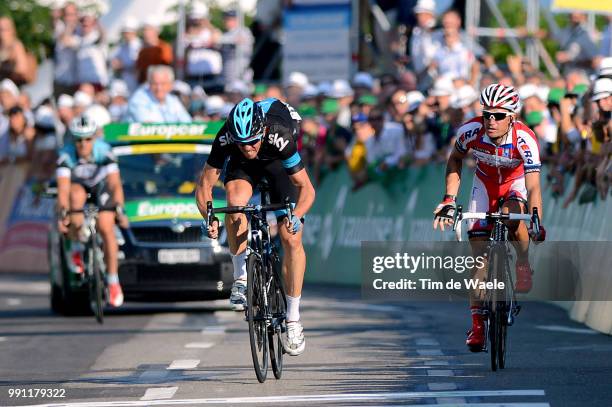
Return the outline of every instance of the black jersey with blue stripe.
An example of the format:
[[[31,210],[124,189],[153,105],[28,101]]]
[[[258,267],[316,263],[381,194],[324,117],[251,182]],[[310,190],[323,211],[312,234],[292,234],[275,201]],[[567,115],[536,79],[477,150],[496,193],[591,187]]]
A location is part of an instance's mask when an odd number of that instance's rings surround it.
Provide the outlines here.
[[[287,173],[292,174],[302,170],[304,166],[298,151],[296,139],[299,126],[300,117],[292,107],[274,98],[270,98],[257,102],[264,112],[266,132],[256,160],[268,161],[280,160]],[[227,159],[245,161],[247,160],[235,144],[231,142],[228,132],[226,123],[218,132],[213,143],[211,152],[206,163],[215,168],[222,169]]]

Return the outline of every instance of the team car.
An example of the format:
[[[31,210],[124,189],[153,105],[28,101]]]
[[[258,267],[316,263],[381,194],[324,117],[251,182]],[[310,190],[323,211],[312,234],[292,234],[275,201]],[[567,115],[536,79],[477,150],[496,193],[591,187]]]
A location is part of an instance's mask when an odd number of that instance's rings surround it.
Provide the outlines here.
[[[110,143],[119,165],[125,196],[125,211],[130,223],[127,229],[115,228],[119,244],[119,276],[126,301],[189,301],[228,298],[233,280],[233,267],[224,231],[216,241],[202,235],[200,226],[202,219],[195,202],[194,193],[196,182],[211,150],[211,143],[222,122],[182,124],[111,124],[104,127],[105,140]],[[48,246],[51,286],[51,304],[54,311],[67,314],[84,312],[88,309],[87,290],[80,274],[75,273],[67,243],[59,234],[55,226],[56,222],[52,222]],[[214,206],[225,206],[225,191],[220,183],[213,191]]]

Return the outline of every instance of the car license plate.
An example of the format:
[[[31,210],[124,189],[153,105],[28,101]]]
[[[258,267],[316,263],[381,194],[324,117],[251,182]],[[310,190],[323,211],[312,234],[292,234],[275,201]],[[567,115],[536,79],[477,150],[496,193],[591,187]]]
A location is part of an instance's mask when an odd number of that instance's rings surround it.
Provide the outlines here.
[[[159,263],[168,264],[191,263],[196,263],[200,261],[200,249],[163,249],[158,251],[158,259]]]

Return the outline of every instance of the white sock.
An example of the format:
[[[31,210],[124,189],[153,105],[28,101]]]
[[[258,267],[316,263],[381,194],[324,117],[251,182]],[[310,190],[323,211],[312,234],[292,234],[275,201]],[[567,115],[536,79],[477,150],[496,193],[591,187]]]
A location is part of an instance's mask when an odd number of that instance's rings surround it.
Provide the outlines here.
[[[241,279],[246,280],[247,279],[246,260],[246,250],[239,254],[232,255],[232,259],[234,270],[233,275],[235,280]]]
[[[108,274],[107,277],[107,282],[108,284],[112,284],[119,283],[119,281],[118,274]]]
[[[287,321],[295,322],[300,320],[300,315],[299,308],[301,296],[296,297],[292,297],[288,295],[287,296]]]

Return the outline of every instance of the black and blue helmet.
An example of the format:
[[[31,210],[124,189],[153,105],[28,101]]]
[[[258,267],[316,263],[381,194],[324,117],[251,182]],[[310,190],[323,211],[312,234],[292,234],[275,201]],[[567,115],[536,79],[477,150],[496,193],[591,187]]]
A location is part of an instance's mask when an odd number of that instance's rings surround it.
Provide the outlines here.
[[[249,98],[245,98],[236,105],[229,114],[227,122],[228,131],[231,138],[234,143],[250,143],[263,137],[264,129],[264,114],[262,109],[259,105]]]

